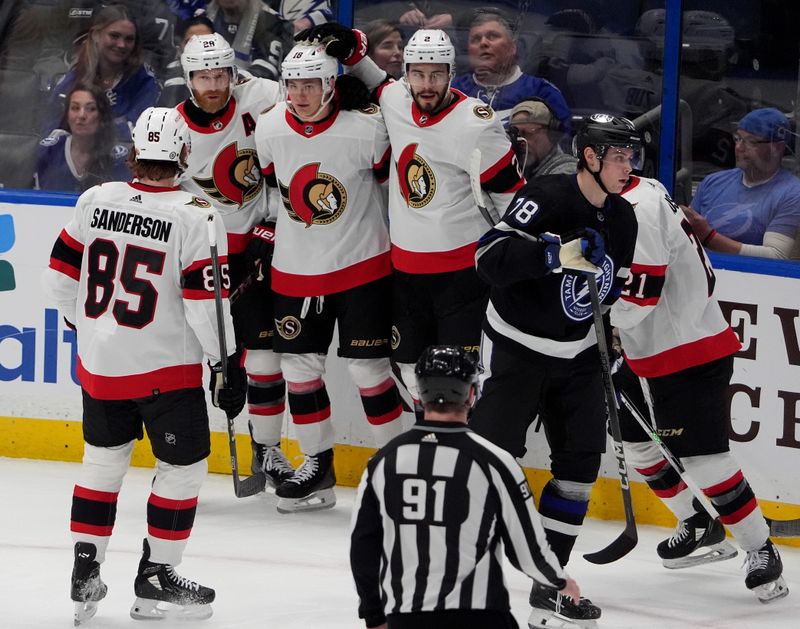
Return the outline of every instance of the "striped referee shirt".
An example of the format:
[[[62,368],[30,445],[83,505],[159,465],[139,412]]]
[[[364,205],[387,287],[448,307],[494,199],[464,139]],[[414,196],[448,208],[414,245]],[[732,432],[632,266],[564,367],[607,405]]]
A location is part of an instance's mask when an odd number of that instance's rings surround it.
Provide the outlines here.
[[[513,565],[537,581],[560,589],[565,586],[565,574],[550,549],[524,473],[512,455],[471,431],[464,423],[422,421],[380,450],[370,461],[361,480],[352,519],[350,562],[360,600],[359,615],[370,626],[380,625],[387,614],[463,609],[509,610],[509,597],[502,574],[502,550]]]

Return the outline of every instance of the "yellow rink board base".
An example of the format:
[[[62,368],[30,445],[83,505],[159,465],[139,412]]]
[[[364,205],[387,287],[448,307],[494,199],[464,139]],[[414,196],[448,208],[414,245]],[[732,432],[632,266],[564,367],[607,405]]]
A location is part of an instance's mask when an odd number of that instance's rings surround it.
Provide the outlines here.
[[[83,451],[82,424],[74,421],[0,417],[0,456],[19,458],[80,462]],[[335,468],[338,485],[351,487],[357,486],[362,473],[374,449],[337,443],[335,447]],[[632,482],[631,487],[637,523],[673,527],[676,519],[644,483]],[[623,520],[624,515],[618,479],[599,478],[594,487],[588,513],[591,518]],[[227,433],[211,432],[212,452],[208,461],[210,473],[230,474],[230,458]],[[766,516],[776,519],[800,518],[800,505],[761,500],[760,504]],[[141,467],[152,467],[156,464],[146,437],[135,445],[131,464]],[[249,474],[251,455],[249,435],[237,435],[237,448],[240,472]],[[549,470],[524,468],[534,494],[538,496],[550,477]],[[296,440],[284,439],[282,445],[290,460],[297,466],[302,457]],[[800,539],[776,538],[776,542],[800,548]]]

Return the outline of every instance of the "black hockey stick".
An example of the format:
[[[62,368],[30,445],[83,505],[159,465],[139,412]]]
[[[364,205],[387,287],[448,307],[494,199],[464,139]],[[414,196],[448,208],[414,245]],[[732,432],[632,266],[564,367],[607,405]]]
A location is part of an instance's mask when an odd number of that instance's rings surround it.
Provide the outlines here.
[[[707,498],[687,474],[679,459],[675,457],[663,442],[661,438],[624,391],[620,390],[620,399],[645,432],[655,443],[668,462],[679,475],[682,480],[712,518],[717,518],[718,514],[708,502]],[[780,537],[800,537],[800,519],[786,520],[774,520],[770,518],[765,518],[768,524],[771,536]]]
[[[222,300],[222,282],[217,247],[214,214],[208,216],[208,238],[211,258],[215,305],[222,371],[221,375],[223,388],[227,388],[228,363]],[[236,436],[234,418],[226,413],[233,483],[235,495],[240,498],[255,495],[265,490],[267,478],[263,475],[254,475],[241,479],[238,470],[238,456],[236,448]]]
[[[616,397],[611,376],[611,363],[603,321],[596,277],[592,271],[585,274],[589,290],[598,348],[600,355],[603,380],[614,449],[618,465],[618,470],[625,513],[626,525],[621,535],[609,545],[597,552],[584,554],[586,560],[596,564],[606,564],[621,559],[635,547],[638,541],[638,535],[633,510],[630,486],[617,411]]]

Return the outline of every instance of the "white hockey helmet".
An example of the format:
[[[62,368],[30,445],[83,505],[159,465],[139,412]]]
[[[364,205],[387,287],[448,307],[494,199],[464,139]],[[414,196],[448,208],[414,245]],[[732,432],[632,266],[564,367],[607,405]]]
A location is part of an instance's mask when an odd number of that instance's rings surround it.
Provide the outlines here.
[[[208,35],[195,35],[187,43],[181,55],[181,63],[186,83],[192,95],[192,100],[197,104],[193,92],[191,80],[192,72],[208,69],[230,68],[230,83],[229,98],[237,81],[238,76],[234,50],[226,40],[220,35],[215,33]]]
[[[287,97],[288,93],[287,82],[291,80],[298,80],[319,79],[322,85],[323,95],[318,115],[333,98],[335,91],[335,83],[338,72],[338,61],[333,57],[327,54],[325,45],[320,44],[314,45],[303,43],[294,46],[285,57],[281,66],[281,85],[284,97],[287,101],[287,106],[291,109],[291,105]]]
[[[443,30],[433,29],[420,29],[415,32],[405,46],[403,53],[404,73],[407,73],[409,64],[418,63],[448,64],[449,76],[454,76],[455,62],[455,49],[448,35]]]
[[[144,160],[174,162],[183,170],[186,166],[182,153],[185,146],[190,151],[191,145],[189,129],[187,123],[176,109],[160,107],[149,107],[139,116],[132,133],[135,155],[137,160]]]

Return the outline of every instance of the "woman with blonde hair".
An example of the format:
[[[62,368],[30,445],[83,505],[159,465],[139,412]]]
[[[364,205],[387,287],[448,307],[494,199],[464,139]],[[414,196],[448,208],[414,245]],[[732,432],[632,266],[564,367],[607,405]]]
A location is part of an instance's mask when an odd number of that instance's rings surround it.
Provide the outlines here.
[[[44,129],[49,130],[57,125],[66,95],[76,82],[97,86],[104,91],[111,106],[119,140],[130,144],[130,129],[144,109],[155,104],[161,91],[161,87],[150,69],[141,61],[139,36],[136,23],[129,10],[124,5],[108,5],[95,12],[90,28],[79,48],[76,62],[54,88],[45,120]]]

